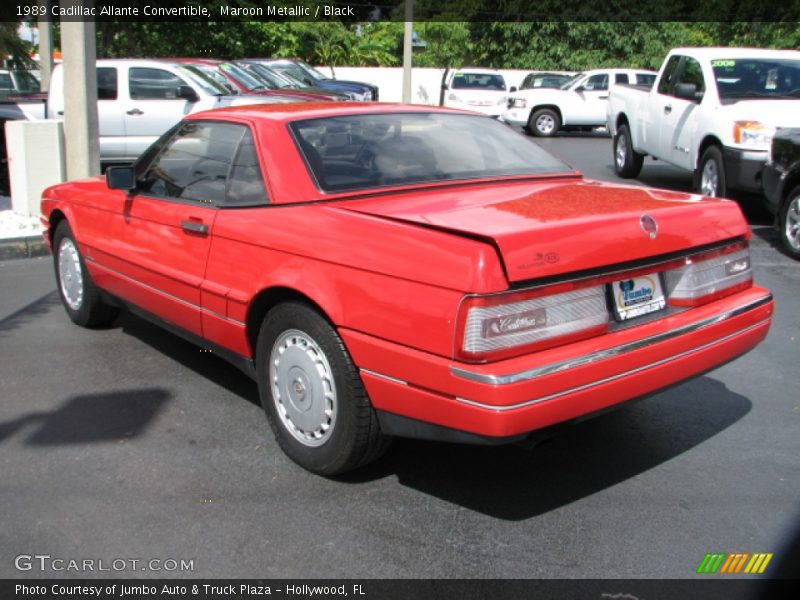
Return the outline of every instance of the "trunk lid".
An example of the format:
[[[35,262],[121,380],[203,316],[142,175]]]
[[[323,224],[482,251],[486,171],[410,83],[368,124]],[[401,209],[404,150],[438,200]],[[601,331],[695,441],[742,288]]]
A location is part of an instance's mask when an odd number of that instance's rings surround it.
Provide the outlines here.
[[[736,203],[689,194],[576,179],[494,183],[393,193],[367,199],[347,201],[339,208],[488,240],[495,245],[503,261],[509,281],[515,282],[598,268],[673,253],[732,238],[749,236],[749,229]],[[641,219],[647,214],[658,224],[655,238],[647,233]]]

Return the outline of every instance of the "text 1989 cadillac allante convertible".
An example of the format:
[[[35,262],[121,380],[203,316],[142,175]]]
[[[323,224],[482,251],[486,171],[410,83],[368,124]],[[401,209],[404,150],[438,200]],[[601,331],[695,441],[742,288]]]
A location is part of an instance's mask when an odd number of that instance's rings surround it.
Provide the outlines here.
[[[698,375],[751,349],[767,336],[773,309],[771,293],[753,285],[748,249],[749,229],[735,203],[692,195],[590,182],[505,125],[485,117],[454,110],[395,105],[284,105],[241,106],[191,115],[167,133],[132,166],[109,169],[105,177],[67,183],[47,189],[41,205],[62,300],[72,321],[88,327],[110,321],[124,304],[227,358],[258,381],[262,402],[280,446],[299,465],[324,475],[340,473],[378,458],[392,435],[460,442],[495,443],[522,440],[536,430],[582,417]]]

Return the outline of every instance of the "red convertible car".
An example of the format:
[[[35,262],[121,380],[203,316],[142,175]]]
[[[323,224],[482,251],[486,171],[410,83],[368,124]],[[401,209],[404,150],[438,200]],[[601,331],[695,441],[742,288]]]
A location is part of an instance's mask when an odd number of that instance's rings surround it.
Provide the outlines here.
[[[263,405],[280,446],[298,465],[327,476],[355,468],[379,457],[392,435],[482,444],[520,441],[539,429],[581,418],[703,373],[750,350],[766,337],[774,308],[770,292],[754,285],[748,249],[749,229],[736,203],[692,195],[589,181],[505,125],[477,114],[422,106],[329,103],[245,106],[189,115],[144,153],[134,166],[110,168],[105,176],[62,184],[46,190],[41,204],[60,294],[70,319],[87,328],[111,321],[123,304],[221,355],[257,380]]]

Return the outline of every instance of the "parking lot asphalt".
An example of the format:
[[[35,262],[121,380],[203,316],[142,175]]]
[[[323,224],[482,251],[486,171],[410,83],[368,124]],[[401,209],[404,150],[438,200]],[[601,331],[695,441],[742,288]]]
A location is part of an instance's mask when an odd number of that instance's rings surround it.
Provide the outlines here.
[[[58,559],[128,560],[116,576],[156,577],[365,578],[692,578],[706,552],[774,552],[777,566],[800,517],[800,398],[794,381],[800,345],[800,265],[776,251],[777,238],[755,210],[752,256],[757,282],[774,291],[777,309],[769,339],[751,353],[698,379],[574,427],[537,448],[485,448],[398,440],[381,462],[344,477],[328,480],[302,471],[283,455],[269,433],[254,384],[217,357],[126,313],[110,329],[86,330],[73,326],[60,306],[48,258],[0,262],[0,503],[4,517],[0,535],[0,578],[81,577],[109,574],[19,568],[18,555],[46,554]],[[595,178],[612,179],[610,139],[597,135],[561,137],[538,142]],[[191,570],[156,570],[168,560],[191,562]],[[675,189],[683,175],[656,164]]]

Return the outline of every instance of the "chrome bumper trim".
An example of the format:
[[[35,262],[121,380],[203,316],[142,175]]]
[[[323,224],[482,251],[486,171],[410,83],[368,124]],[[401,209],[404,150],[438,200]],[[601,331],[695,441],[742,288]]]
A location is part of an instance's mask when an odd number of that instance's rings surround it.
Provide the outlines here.
[[[772,293],[763,297],[723,313],[662,333],[576,358],[567,360],[506,375],[495,375],[479,373],[451,365],[451,373],[455,376],[479,383],[496,386],[513,384],[564,371],[598,361],[625,354],[687,334],[704,329],[760,307],[772,301]],[[476,404],[483,407],[497,409],[497,406]],[[716,343],[729,338],[723,338],[712,343]],[[677,358],[683,355],[678,355],[665,360]],[[704,346],[688,352],[708,347]],[[461,400],[468,403],[473,403],[467,400]],[[651,367],[661,363],[655,363]]]
[[[588,389],[630,376],[690,355],[722,343],[739,335],[750,331],[770,321],[772,319],[765,319],[744,329],[704,345],[637,368],[632,370],[579,386],[539,398],[512,405],[500,406],[482,403],[459,397],[455,400],[465,404],[495,412],[502,412],[519,409],[551,400]]]
[[[360,368],[359,371],[366,374],[389,381],[396,384],[407,386],[408,384],[406,381],[376,372],[368,369]]]

